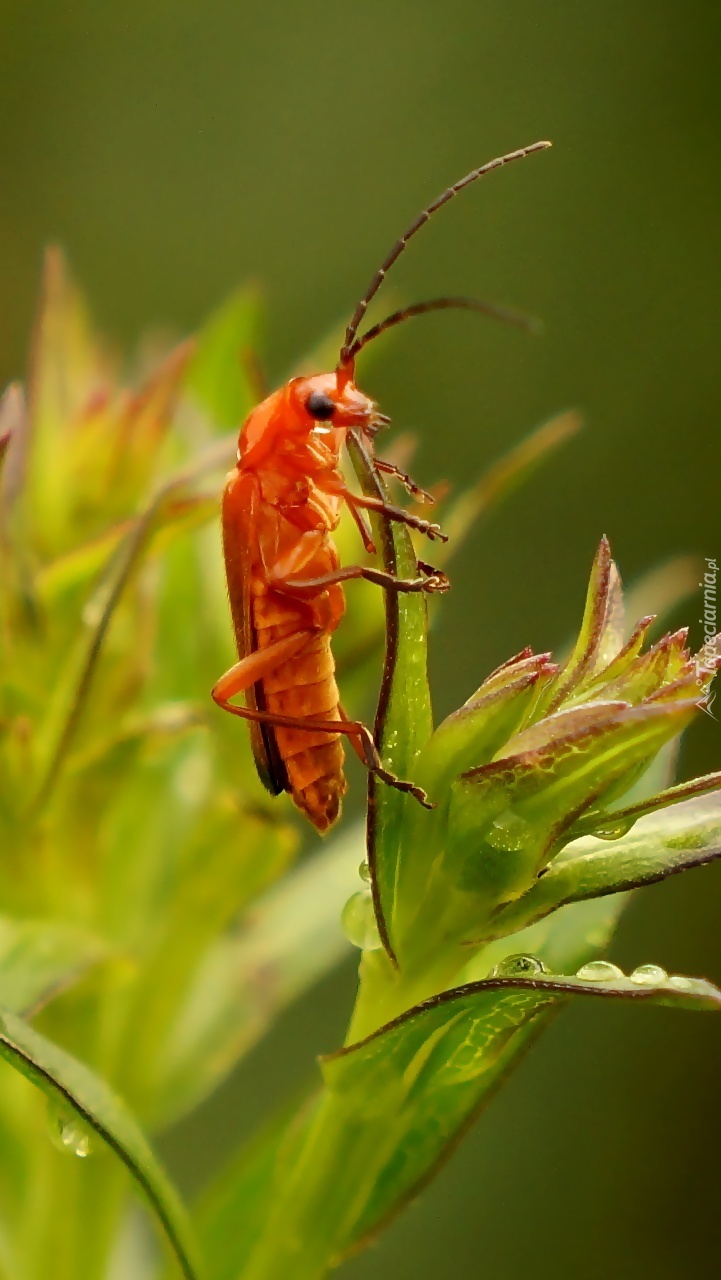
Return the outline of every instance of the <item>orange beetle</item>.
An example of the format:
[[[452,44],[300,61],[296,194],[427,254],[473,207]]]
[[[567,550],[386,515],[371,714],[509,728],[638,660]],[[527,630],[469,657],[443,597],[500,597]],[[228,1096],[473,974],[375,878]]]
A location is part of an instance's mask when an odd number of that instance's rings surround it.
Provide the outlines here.
[[[382,500],[351,493],[340,470],[340,452],[350,431],[371,446],[377,430],[389,421],[354,383],[355,358],[362,347],[386,329],[422,312],[452,307],[478,310],[523,323],[522,317],[470,298],[439,298],[403,309],[358,337],[358,330],[370,301],[408,241],[441,205],[485,173],[551,145],[544,141],[498,158],[465,176],[422,212],[396,244],[372,279],[349,324],[335,372],[293,379],[262,401],[250,414],[240,433],[237,468],[228,477],[222,504],[223,541],[228,589],[239,660],[216,684],[211,695],[219,706],[250,721],[254,756],[262,780],[273,795],[285,790],[321,833],[338,818],[345,787],[341,735],[346,735],[366,765],[388,784],[413,794],[423,805],[429,803],[423,790],[384,769],[370,730],[363,723],[347,719],[340,704],[330,640],[344,612],[343,582],[362,577],[391,590],[437,592],[448,589],[446,577],[420,562],[415,578],[401,579],[376,568],[358,565],[341,567],[333,538],[344,503],[350,508],[368,552],[375,550],[363,510],[373,510],[436,538],[444,538],[438,527]],[[399,477],[413,495],[429,497],[393,465],[375,458],[376,469]],[[238,706],[230,700],[243,692],[246,705]]]

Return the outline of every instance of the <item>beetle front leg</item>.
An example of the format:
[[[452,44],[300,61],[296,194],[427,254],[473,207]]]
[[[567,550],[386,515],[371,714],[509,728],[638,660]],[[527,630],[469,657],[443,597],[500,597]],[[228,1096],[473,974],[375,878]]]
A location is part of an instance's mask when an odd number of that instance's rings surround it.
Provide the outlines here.
[[[356,506],[385,516],[389,519],[403,523],[427,536],[432,540],[448,542],[448,536],[443,533],[439,525],[417,517],[406,511],[402,508],[385,502],[381,499],[357,495],[347,491],[342,495],[350,507]]]

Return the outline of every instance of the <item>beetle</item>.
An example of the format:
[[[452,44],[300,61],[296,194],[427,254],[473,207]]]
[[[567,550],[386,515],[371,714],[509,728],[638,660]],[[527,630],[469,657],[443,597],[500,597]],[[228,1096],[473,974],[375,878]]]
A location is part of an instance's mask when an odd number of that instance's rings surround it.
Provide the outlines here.
[[[240,432],[237,465],[228,477],[222,499],[222,535],[228,592],[239,659],[215,684],[211,696],[219,707],[249,721],[254,758],[262,780],[272,795],[285,791],[321,833],[337,820],[346,786],[341,735],[345,735],[368,768],[387,784],[412,794],[423,806],[433,807],[422,789],[385,769],[370,730],[362,722],[348,719],[340,704],[330,641],[345,609],[343,582],[363,578],[392,591],[443,592],[450,585],[444,575],[419,561],[416,577],[404,579],[368,565],[341,566],[333,538],[344,504],[351,511],[367,552],[375,551],[365,512],[369,510],[444,541],[440,527],[382,499],[355,494],[347,486],[340,468],[341,451],[350,431],[371,448],[378,429],[390,421],[355,383],[355,360],[362,348],[384,331],[415,315],[453,307],[477,310],[515,321],[519,317],[473,298],[446,297],[420,302],[397,311],[359,336],[366,309],[410,239],[442,205],[486,173],[552,145],[543,140],[493,160],[463,177],[424,209],[395,244],[371,280],[348,325],[334,372],[293,378],[262,401],[248,416]],[[397,477],[414,497],[431,498],[391,463],[372,457],[376,470]],[[244,693],[244,707],[231,700]]]

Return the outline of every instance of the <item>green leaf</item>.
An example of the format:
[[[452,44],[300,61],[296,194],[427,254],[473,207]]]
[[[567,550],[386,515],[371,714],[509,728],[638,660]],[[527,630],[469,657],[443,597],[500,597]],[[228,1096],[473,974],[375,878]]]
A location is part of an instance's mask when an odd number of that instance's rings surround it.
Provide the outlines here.
[[[504,758],[465,774],[454,786],[444,858],[438,869],[438,884],[449,882],[454,896],[444,919],[437,918],[435,928],[448,936],[462,937],[471,928],[481,937],[490,911],[500,903],[520,896],[529,888],[577,815],[657,751],[661,744],[677,733],[695,712],[694,702],[632,707],[622,703],[594,703],[554,715],[521,734],[504,749]],[[426,932],[428,948],[434,946],[434,936]]]
[[[650,698],[662,689],[672,684],[682,676],[688,676],[688,653],[684,647],[687,634],[684,630],[665,637],[643,654],[639,653],[634,657],[630,651],[647,620],[643,620],[631,642],[612,659],[608,666],[595,672],[588,681],[583,682],[575,700],[581,695],[584,699],[598,696],[608,699],[622,698],[636,703]],[[702,689],[698,686],[699,696]]]
[[[602,897],[585,899],[560,908],[517,933],[486,943],[472,958],[457,981],[473,981],[484,977],[492,967],[512,952],[524,952],[538,956],[550,972],[561,973],[576,972],[580,966],[605,954],[621,916],[633,894],[626,892],[618,892]],[[674,773],[678,739],[663,747],[634,789],[640,797],[668,784]]]
[[[84,626],[59,675],[55,674],[53,691],[38,734],[38,755],[40,779],[33,797],[33,805],[36,810],[46,803],[68,761],[96,675],[99,660],[107,639],[107,635],[119,606],[158,526],[162,527],[178,513],[185,514],[195,506],[194,500],[182,501],[178,495],[186,481],[186,473],[181,472],[161,486],[150,503],[135,520],[128,522],[127,531],[110,558],[104,576],[83,610]]]
[[[427,610],[425,594],[386,591],[386,646],[383,676],[374,733],[385,766],[400,778],[413,780],[418,752],[427,743],[432,731],[432,713],[427,671]],[[387,786],[371,775],[369,779],[368,852],[376,912],[382,939],[390,957],[394,954],[388,923],[392,918],[401,837],[410,807],[418,804],[415,799]],[[406,525],[381,518],[372,522],[385,571],[404,578],[415,578],[418,574],[416,553]],[[388,501],[387,493],[359,439],[349,433],[348,449],[362,489],[366,495]]]
[[[126,521],[111,527],[89,542],[82,543],[69,552],[48,563],[37,575],[38,593],[45,607],[57,605],[59,598],[85,584],[108,568],[119,545],[135,524],[142,523],[145,517],[143,512],[133,521]],[[169,543],[190,529],[209,522],[217,517],[217,500],[199,495],[179,494],[158,505],[154,522],[154,529],[148,533],[147,553],[163,551]]]
[[[356,1245],[401,1206],[435,1166],[525,1041],[518,1033],[542,1013],[576,995],[708,1009],[721,1009],[721,992],[702,980],[670,980],[646,987],[625,978],[595,983],[578,978],[544,976],[525,979],[505,978],[491,979],[447,992],[411,1010],[364,1042],[323,1061],[323,1072],[330,1090],[347,1106],[347,1134],[352,1133],[353,1115],[364,1115],[363,1158],[360,1168],[351,1158],[338,1176],[346,1190],[355,1181],[356,1195],[351,1198],[335,1239],[336,1255]]]
[[[402,835],[397,882],[393,902],[392,931],[401,962],[426,892],[434,863],[442,855],[454,780],[467,769],[487,763],[518,729],[539,691],[556,671],[546,655],[532,656],[524,652],[489,677],[473,697],[439,726],[417,758],[416,780],[437,802],[437,808],[429,814],[419,808],[409,811]]]
[[[531,977],[494,977],[447,991],[411,1009],[363,1040],[321,1061],[326,1087],[300,1143],[286,1151],[268,1191],[268,1214],[263,1232],[243,1269],[244,1280],[273,1280],[292,1275],[315,1280],[380,1229],[430,1177],[546,1019],[572,996],[625,1000],[700,1009],[721,1009],[721,992],[705,981],[662,976],[650,984],[647,975],[635,981],[620,975],[603,981],[538,973]]]
[[[65,1051],[45,1038],[8,1010],[1,1010],[0,1015],[0,1056],[36,1086],[57,1106],[72,1111],[84,1129],[89,1129],[99,1136],[123,1163],[146,1198],[164,1233],[186,1280],[196,1280],[200,1274],[195,1258],[195,1245],[185,1211],[175,1190],[131,1113],[103,1080]]]
[[[600,657],[606,665],[621,646],[622,630],[622,599],[620,595],[620,579],[611,555],[608,540],[603,536],[595,557],[588,588],[584,614],[578,638],[570,655],[549,692],[546,713],[556,710],[564,699],[597,664]]]
[[[513,933],[566,904],[627,890],[660,881],[689,868],[704,865],[721,857],[721,796],[717,794],[681,803],[672,809],[642,818],[631,832],[611,841],[587,837],[573,842],[548,868],[543,876],[518,900],[501,909],[482,932],[489,938]],[[611,814],[609,832],[615,819]]]
[[[573,826],[574,835],[594,835],[614,839],[620,834],[619,827],[628,823],[629,827],[640,817],[691,799],[721,790],[721,771],[698,777],[654,793],[648,785],[644,788],[644,797],[627,806],[602,813],[589,814]],[[648,783],[649,775],[644,773],[644,782]]]
[[[489,762],[515,734],[525,718],[533,699],[538,696],[538,684],[555,672],[556,668],[549,660],[549,654],[526,655],[524,651],[517,659],[513,659],[491,674],[475,694],[437,728],[418,758],[419,775],[436,796],[444,793],[460,774]]]
[[[40,780],[34,796],[34,807],[39,810],[47,801],[68,758],[95,676],[98,662],[113,616],[144,551],[159,508],[166,495],[164,490],[132,527],[120,545],[111,563],[107,576],[85,610],[90,623],[78,641],[55,685],[38,739],[38,748]]]
[[[64,507],[73,496],[61,491],[68,478],[63,454],[68,444],[68,426],[95,389],[103,384],[108,362],[93,331],[85,299],[73,280],[62,252],[56,245],[46,250],[43,270],[42,293],[35,325],[28,400],[32,407],[32,439],[29,475],[30,484],[36,490],[37,504],[44,520],[50,507],[54,519],[57,507]]]
[[[259,296],[256,288],[245,286],[235,292],[208,320],[198,335],[197,344],[185,378],[185,386],[208,414],[215,429],[221,431],[239,426],[258,398],[258,388],[253,386],[253,371],[250,362],[255,348],[259,319]]]

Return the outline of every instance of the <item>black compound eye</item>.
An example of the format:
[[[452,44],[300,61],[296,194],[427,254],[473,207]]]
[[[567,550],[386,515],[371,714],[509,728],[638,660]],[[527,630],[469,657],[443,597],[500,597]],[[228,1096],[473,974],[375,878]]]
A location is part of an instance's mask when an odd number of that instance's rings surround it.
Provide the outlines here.
[[[336,408],[334,401],[324,393],[319,391],[313,391],[309,395],[306,401],[306,408],[309,414],[315,419],[321,421],[326,421],[331,418]]]

